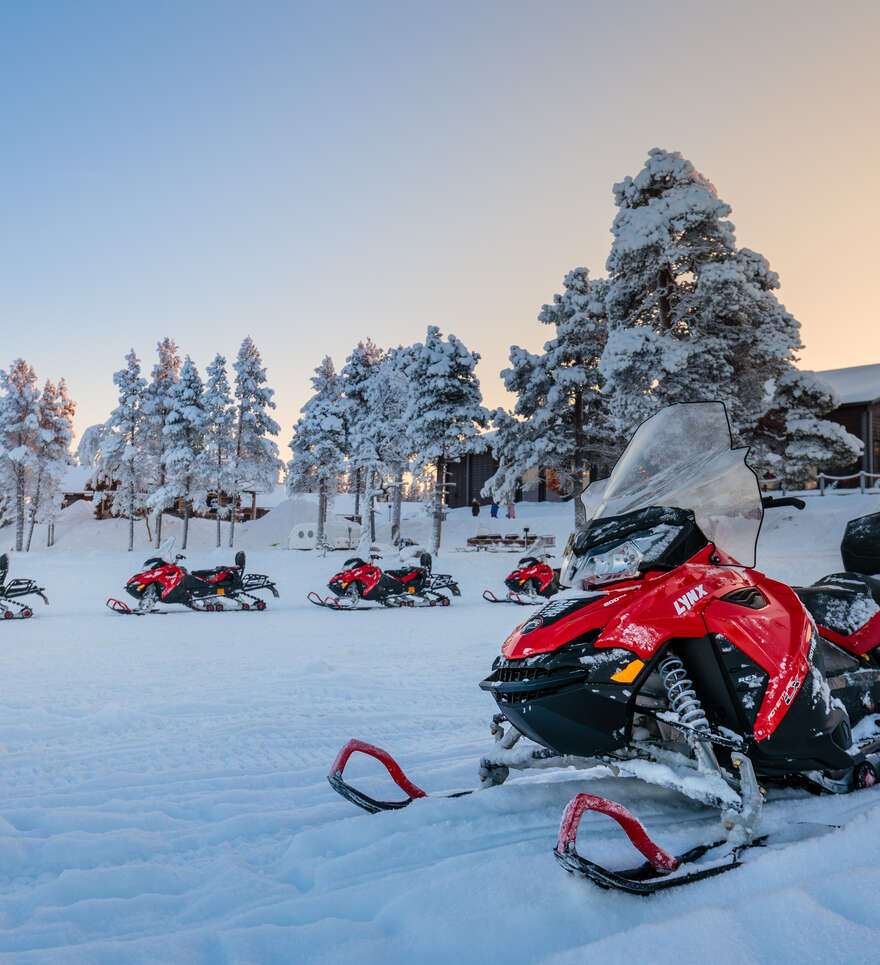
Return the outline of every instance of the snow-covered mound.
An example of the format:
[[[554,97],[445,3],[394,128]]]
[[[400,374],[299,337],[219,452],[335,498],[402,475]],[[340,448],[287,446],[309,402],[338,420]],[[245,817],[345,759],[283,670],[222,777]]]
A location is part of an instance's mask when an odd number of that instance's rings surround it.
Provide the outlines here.
[[[139,618],[115,616],[102,606],[149,553],[142,525],[136,552],[125,553],[125,522],[94,522],[83,507],[72,506],[58,523],[55,550],[12,555],[12,576],[33,576],[48,588],[51,607],[38,602],[36,618],[2,626],[3,679],[0,704],[0,960],[18,963],[270,963],[627,962],[873,962],[877,958],[880,878],[880,788],[840,797],[771,791],[764,827],[815,830],[816,824],[839,826],[780,850],[754,849],[742,869],[646,900],[604,891],[561,872],[551,854],[564,804],[583,788],[625,803],[663,845],[674,851],[715,835],[717,816],[669,792],[597,772],[551,771],[510,779],[504,786],[458,799],[429,799],[397,813],[367,816],[334,794],[325,777],[343,741],[357,735],[386,747],[428,792],[473,787],[495,705],[478,687],[508,631],[528,612],[483,603],[483,587],[499,589],[517,554],[456,553],[489,517],[453,510],[444,525],[444,549],[435,567],[459,577],[464,595],[451,608],[337,614],[309,606],[305,591],[322,588],[344,557],[270,549],[274,532],[287,534],[284,504],[240,533],[250,569],[276,578],[282,596],[263,613],[175,614]],[[846,519],[880,509],[880,498],[857,496],[810,498],[807,510],[767,512],[758,562],[776,577],[804,583],[841,568],[838,546]],[[502,534],[526,526],[563,544],[571,525],[570,504],[517,505],[517,519],[492,522]],[[582,822],[578,847],[602,861],[633,857],[607,818],[595,814]],[[194,566],[228,558],[229,550],[213,550],[214,524],[196,520],[187,562]],[[372,761],[351,761],[351,774],[379,796],[396,794]],[[407,508],[404,532],[426,540],[431,523],[415,505]]]

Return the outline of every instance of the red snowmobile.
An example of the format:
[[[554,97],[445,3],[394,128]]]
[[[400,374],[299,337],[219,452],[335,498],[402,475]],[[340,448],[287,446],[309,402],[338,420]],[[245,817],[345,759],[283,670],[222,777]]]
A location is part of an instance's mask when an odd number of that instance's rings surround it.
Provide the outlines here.
[[[147,559],[144,564],[145,569],[128,580],[124,589],[138,602],[134,608],[115,598],[108,599],[106,605],[115,612],[132,615],[167,612],[155,609],[158,603],[180,604],[194,610],[208,612],[230,610],[265,610],[265,601],[254,593],[259,590],[270,590],[276,599],[279,595],[276,585],[263,574],[245,574],[245,552],[236,552],[234,565],[190,572],[178,563],[185,555],[176,553],[173,564],[164,557],[170,557],[174,542],[173,537],[163,544],[162,550],[163,555]]]
[[[48,600],[45,592],[45,588],[38,586],[34,580],[26,578],[16,578],[6,583],[9,567],[9,556],[5,553],[0,556],[0,619],[6,620],[30,618],[33,614],[33,608],[27,604],[17,602],[18,598],[30,595],[37,595],[48,605]]]
[[[452,600],[440,590],[449,589],[453,596],[460,596],[460,588],[449,574],[433,574],[430,554],[422,553],[418,565],[411,564],[398,569],[381,570],[375,563],[379,556],[373,556],[369,564],[358,556],[345,560],[345,569],[332,577],[327,586],[335,596],[322,597],[314,591],[309,592],[307,599],[313,604],[334,610],[366,609],[371,605],[387,607],[448,606]]]
[[[519,605],[532,606],[543,602],[558,592],[560,571],[551,567],[546,561],[546,557],[525,556],[518,561],[517,568],[504,580],[508,590],[506,598],[499,598],[489,589],[484,590],[482,595],[485,600],[492,603],[511,603]]]
[[[511,769],[608,766],[614,773],[669,787],[722,812],[720,838],[674,857],[653,842],[639,823],[620,803],[579,793],[564,814],[554,855],[565,869],[585,875],[600,885],[642,895],[722,873],[741,864],[749,848],[775,841],[758,833],[765,790],[770,785],[807,787],[819,792],[846,793],[877,784],[880,754],[880,579],[880,513],[849,524],[842,546],[845,567],[857,564],[861,572],[836,574],[811,587],[793,589],[752,569],[764,507],[803,506],[802,500],[761,498],[756,475],[745,464],[746,449],[733,449],[726,412],[722,403],[674,404],[640,425],[607,481],[593,485],[585,495],[588,525],[569,539],[560,582],[569,587],[511,633],[481,687],[494,697],[500,712],[494,717],[495,751],[480,762],[482,785],[502,784]],[[424,794],[383,750],[355,741],[345,745],[330,770],[330,784],[340,793],[368,811],[402,807]],[[611,870],[581,856],[576,849],[577,826],[586,809],[601,812],[615,819],[647,861],[629,870]],[[385,802],[367,796],[343,780],[344,763],[355,750],[377,757],[408,796],[405,801]]]

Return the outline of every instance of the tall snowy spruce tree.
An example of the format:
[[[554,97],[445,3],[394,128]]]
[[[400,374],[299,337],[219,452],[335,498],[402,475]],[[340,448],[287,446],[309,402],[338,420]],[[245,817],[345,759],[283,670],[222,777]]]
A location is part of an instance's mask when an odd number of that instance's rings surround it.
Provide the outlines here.
[[[360,341],[347,359],[340,373],[343,379],[345,400],[346,450],[350,466],[354,476],[353,484],[355,495],[355,514],[359,514],[360,495],[363,481],[371,539],[375,540],[375,496],[380,484],[379,476],[382,467],[376,444],[376,427],[382,416],[369,407],[367,396],[369,384],[387,357],[386,353],[368,338],[366,342]]]
[[[388,478],[392,490],[391,505],[391,541],[397,546],[400,536],[402,492],[404,474],[408,467],[411,454],[406,421],[406,414],[410,387],[405,371],[407,355],[403,348],[392,350],[367,383],[366,398],[367,407],[373,417],[372,440],[382,473]]]
[[[116,372],[112,380],[119,390],[119,404],[112,412],[106,424],[99,457],[98,475],[115,484],[117,488],[112,493],[111,512],[127,517],[129,521],[128,552],[133,550],[135,513],[144,507],[144,495],[150,479],[151,462],[147,449],[147,437],[151,430],[144,407],[146,381],[141,375],[140,363],[133,349],[126,355],[126,367]]]
[[[301,410],[302,415],[295,425],[293,437],[289,445],[293,455],[288,463],[287,490],[289,494],[316,486],[318,491],[317,540],[319,545],[323,545],[329,498],[333,495],[338,477],[344,472],[347,442],[346,421],[346,405],[344,397],[344,378],[336,373],[331,357],[325,356],[311,380],[314,393]]]
[[[432,516],[433,520],[432,546],[434,554],[439,552],[447,461],[466,455],[473,447],[473,440],[487,424],[489,412],[483,407],[479,381],[473,372],[480,357],[478,353],[469,351],[455,335],[450,334],[444,342],[438,326],[428,326],[425,343],[418,343],[409,349],[410,356],[405,371],[411,387],[405,417],[412,451],[416,454],[414,468],[416,472],[423,472],[432,464],[435,469]]]
[[[34,451],[36,457],[29,498],[26,550],[30,550],[36,523],[47,522],[47,547],[54,544],[54,520],[60,508],[60,485],[65,472],[72,461],[70,447],[73,437],[73,421],[76,405],[70,398],[65,380],[61,379],[58,386],[47,380],[39,400],[40,428]]]
[[[218,353],[207,369],[207,380],[204,396],[204,404],[208,427],[206,439],[205,464],[206,478],[216,497],[216,547],[221,547],[221,517],[223,513],[221,498],[228,487],[229,468],[234,446],[234,429],[236,421],[236,413],[228,380],[225,357]]]
[[[276,485],[282,465],[278,457],[278,446],[268,436],[277,434],[281,429],[267,411],[275,408],[274,391],[267,386],[266,370],[263,366],[260,354],[250,335],[243,341],[233,367],[235,371],[235,422],[233,430],[233,445],[229,467],[229,481],[232,503],[229,546],[234,545],[235,519],[235,508],[242,490],[246,488],[261,491],[269,491]]]
[[[14,505],[15,533],[15,549],[19,552],[23,549],[27,491],[37,462],[35,450],[39,442],[40,424],[39,392],[35,370],[28,362],[20,358],[14,361],[8,370],[0,370],[0,442],[0,482],[3,490],[10,494]]]
[[[147,453],[152,460],[154,478],[146,505],[156,514],[155,533],[155,544],[158,548],[162,541],[162,516],[165,509],[172,504],[173,498],[167,486],[167,465],[164,458],[165,446],[165,427],[172,404],[174,386],[178,379],[181,366],[181,360],[176,342],[171,337],[166,337],[156,345],[159,359],[152,371],[152,377],[144,392],[143,407],[146,418],[147,434],[145,438]]]
[[[513,345],[510,353],[511,367],[501,373],[508,391],[518,394],[513,414],[499,408],[492,419],[497,432],[493,446],[500,468],[484,487],[502,501],[510,498],[521,476],[536,465],[554,470],[575,497],[581,493],[601,462],[608,460],[615,452],[614,438],[602,389],[603,381],[598,366],[608,336],[604,302],[606,281],[590,279],[587,268],[576,268],[565,275],[563,294],[554,294],[553,303],[544,305],[538,317],[542,323],[555,326],[555,337],[544,345],[544,355],[536,355]],[[575,523],[583,522],[583,505],[579,499],[574,499]]]
[[[600,365],[617,431],[624,435],[659,408],[673,402],[719,399],[725,402],[738,440],[755,446],[751,459],[759,469],[780,469],[799,421],[775,418],[771,415],[791,400],[790,387],[802,381],[793,364],[800,346],[799,324],[774,297],[780,281],[761,254],[737,248],[728,205],[720,199],[713,185],[678,153],[652,149],[642,172],[613,186],[618,212],[612,225],[613,242],[607,263],[609,285],[606,300],[609,334]],[[826,428],[821,434],[829,445],[821,445],[816,437],[810,451],[819,464],[854,458],[858,440]],[[804,405],[819,401],[804,385],[794,393]],[[772,433],[765,430],[768,419],[776,427]],[[770,389],[775,385],[782,394],[774,398]],[[823,413],[812,409],[813,419]]]
[[[209,416],[205,406],[203,385],[196,367],[187,355],[180,370],[179,377],[170,390],[170,404],[165,421],[162,460],[166,472],[165,492],[161,497],[166,506],[178,503],[183,511],[182,549],[187,549],[189,522],[194,504],[204,490],[207,466],[206,461],[205,442],[210,429]]]

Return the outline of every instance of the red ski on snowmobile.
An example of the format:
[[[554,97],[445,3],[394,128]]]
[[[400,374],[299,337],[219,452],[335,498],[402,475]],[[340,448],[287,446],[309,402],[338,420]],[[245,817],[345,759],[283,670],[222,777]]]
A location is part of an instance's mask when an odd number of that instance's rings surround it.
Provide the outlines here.
[[[33,614],[33,608],[27,604],[17,602],[18,598],[30,595],[37,595],[48,605],[48,600],[45,592],[45,588],[38,586],[34,580],[26,578],[17,578],[6,583],[9,567],[9,556],[5,553],[0,556],[0,619],[5,620],[30,618]]]
[[[158,603],[180,604],[198,611],[251,610],[265,610],[265,601],[254,593],[259,590],[270,590],[276,599],[279,595],[276,585],[263,574],[245,574],[245,553],[239,550],[235,557],[235,564],[190,572],[178,563],[185,558],[182,554],[175,554],[173,563],[160,556],[145,560],[143,571],[130,578],[125,586],[126,592],[138,601],[135,609],[115,598],[108,599],[106,605],[115,612],[134,615],[158,612],[155,608]],[[170,557],[173,546],[173,537],[163,547],[163,552]]]
[[[527,606],[533,606],[555,595],[559,589],[559,570],[551,568],[545,560],[532,556],[525,556],[520,559],[515,570],[504,580],[509,592],[505,598],[499,598],[491,590],[485,589],[482,595],[485,600],[492,603],[509,603]]]
[[[369,564],[358,556],[345,560],[345,569],[332,577],[327,586],[335,596],[322,597],[312,590],[306,598],[314,604],[333,610],[364,609],[363,603],[384,607],[449,606],[452,600],[440,590],[449,589],[453,596],[460,596],[460,588],[449,574],[432,574],[430,554],[423,553],[420,558],[420,564],[382,571],[372,560]]]
[[[843,538],[844,565],[861,546],[860,573],[835,574],[813,587],[793,589],[752,568],[764,507],[803,506],[802,499],[761,497],[757,478],[745,462],[746,449],[735,449],[722,403],[672,405],[640,425],[609,478],[585,493],[589,523],[569,539],[559,582],[573,589],[557,596],[511,633],[481,687],[493,696],[500,711],[492,721],[497,750],[480,762],[483,785],[501,784],[513,769],[606,765],[615,773],[667,786],[722,812],[720,839],[675,856],[663,851],[623,806],[591,795],[579,794],[566,809],[555,851],[558,862],[604,886],[645,894],[721,873],[741,863],[748,849],[766,841],[757,835],[766,786],[808,786],[820,792],[845,793],[876,784],[880,765],[880,585],[880,514],[860,520]],[[586,809],[614,818],[647,862],[629,870],[610,870],[579,855],[576,848],[577,825]],[[368,811],[404,806],[423,793],[392,762],[385,764],[409,800],[382,803],[347,785],[342,772],[349,753],[359,750],[383,760],[381,749],[349,743],[336,760],[329,780],[337,791]]]

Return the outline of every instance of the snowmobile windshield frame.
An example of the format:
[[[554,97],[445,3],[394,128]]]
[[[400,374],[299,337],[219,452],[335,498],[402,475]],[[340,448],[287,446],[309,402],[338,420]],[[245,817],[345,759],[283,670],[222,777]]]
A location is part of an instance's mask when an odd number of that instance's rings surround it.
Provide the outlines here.
[[[757,541],[763,516],[760,488],[757,475],[746,463],[747,447],[735,448],[726,409],[721,401],[674,404],[660,411],[639,426],[607,479],[591,485],[582,496],[589,521],[613,517],[648,507],[673,507],[693,512],[697,525],[707,540],[740,565],[751,567],[755,566]]]

